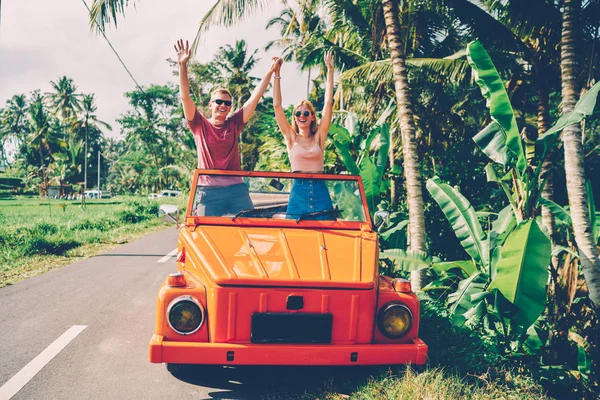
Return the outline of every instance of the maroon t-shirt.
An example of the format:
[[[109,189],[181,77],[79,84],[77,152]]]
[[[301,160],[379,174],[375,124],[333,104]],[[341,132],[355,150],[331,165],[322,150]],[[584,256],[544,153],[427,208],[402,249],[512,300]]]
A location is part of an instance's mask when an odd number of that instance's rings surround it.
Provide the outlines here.
[[[238,142],[239,135],[245,124],[243,121],[243,109],[239,109],[232,115],[226,119],[224,124],[218,127],[214,125],[196,110],[194,117],[191,121],[187,121],[188,125],[194,136],[195,143],[197,148],[198,162],[198,169],[210,169],[241,170]],[[226,186],[234,184],[241,183],[243,179],[236,177],[215,176],[213,177],[201,176],[197,185],[208,186]]]

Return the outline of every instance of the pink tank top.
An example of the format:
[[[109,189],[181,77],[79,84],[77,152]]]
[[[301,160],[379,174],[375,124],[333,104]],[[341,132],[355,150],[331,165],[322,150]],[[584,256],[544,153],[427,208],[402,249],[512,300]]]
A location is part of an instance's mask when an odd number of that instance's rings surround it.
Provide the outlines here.
[[[313,146],[308,149],[304,148],[295,141],[293,145],[289,151],[289,155],[291,166],[293,172],[323,172],[324,166],[323,151],[317,143],[313,144]]]

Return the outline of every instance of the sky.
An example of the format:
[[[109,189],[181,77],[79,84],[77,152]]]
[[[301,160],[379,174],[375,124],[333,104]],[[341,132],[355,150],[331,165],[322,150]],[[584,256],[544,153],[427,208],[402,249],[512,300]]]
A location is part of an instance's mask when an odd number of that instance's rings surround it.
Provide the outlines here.
[[[81,0],[2,0],[0,32],[0,108],[15,94],[28,94],[37,88],[46,93],[51,90],[50,81],[56,81],[63,76],[71,77],[81,93],[95,93],[99,119],[113,126],[113,132],[104,132],[108,136],[120,136],[120,126],[114,121],[129,108],[123,93],[135,89],[135,85],[102,36],[89,31],[87,10]],[[117,28],[109,27],[106,32],[108,38],[140,85],[163,84],[168,81],[177,82],[166,60],[175,57],[174,43],[180,38],[193,40],[201,19],[215,1],[207,0],[136,0],[126,10],[125,17],[119,18]],[[247,21],[232,28],[213,27],[206,33],[194,59],[202,63],[210,61],[220,46],[233,45],[237,39],[245,39],[250,50],[258,49],[259,60],[252,74],[262,78],[270,66],[271,57],[279,54],[279,50],[263,51],[267,42],[278,37],[277,28],[265,29],[267,21],[279,14],[280,8],[275,8],[255,15]],[[300,72],[294,63],[285,63],[281,69],[283,105],[295,104],[305,96],[307,75]],[[85,0],[90,6],[93,0]]]

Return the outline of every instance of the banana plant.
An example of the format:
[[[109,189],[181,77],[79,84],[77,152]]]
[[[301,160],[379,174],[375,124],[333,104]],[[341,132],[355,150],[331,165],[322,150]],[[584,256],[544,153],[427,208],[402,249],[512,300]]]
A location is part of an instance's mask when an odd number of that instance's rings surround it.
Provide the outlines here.
[[[458,290],[448,297],[449,308],[454,317],[454,321],[459,324],[475,325],[484,320],[488,321],[488,326],[497,321],[506,326],[505,318],[525,330],[531,326],[543,311],[546,303],[546,284],[548,277],[547,267],[551,257],[551,242],[537,222],[531,219],[518,224],[510,205],[503,209],[489,225],[487,232],[485,232],[472,205],[458,190],[443,182],[436,176],[427,181],[427,189],[433,198],[439,205],[471,260],[464,260],[441,263],[432,263],[431,267],[442,275],[452,268],[459,268],[464,278],[458,284]]]
[[[548,281],[548,267],[552,253],[552,244],[544,229],[535,218],[536,211],[540,204],[549,204],[539,196],[545,184],[545,177],[540,176],[542,168],[535,167],[540,165],[562,129],[571,124],[579,122],[593,111],[600,84],[594,85],[580,100],[572,112],[558,121],[556,125],[538,139],[535,154],[526,156],[514,113],[502,81],[488,54],[479,42],[475,41],[467,46],[467,58],[478,84],[490,110],[492,122],[472,139],[492,161],[485,169],[488,181],[497,183],[505,193],[509,204],[488,227],[485,233],[474,209],[459,191],[444,183],[437,177],[428,180],[427,189],[441,208],[471,260],[464,260],[440,265],[432,262],[431,267],[444,275],[452,265],[458,266],[464,279],[459,282],[457,291],[448,296],[449,307],[458,323],[472,325],[485,321],[488,327],[502,330],[505,335],[512,329],[522,333],[532,326],[544,310],[546,303],[546,285]],[[552,208],[567,223],[567,214],[561,211],[558,205],[552,204]]]
[[[540,175],[543,169],[535,167],[541,165],[549,151],[555,144],[561,131],[569,125],[581,122],[586,117],[593,113],[600,88],[599,81],[582,96],[570,114],[561,117],[555,125],[537,139],[535,146],[535,153],[526,156],[523,149],[523,143],[510,102],[503,83],[489,55],[479,41],[473,41],[467,47],[467,59],[483,95],[487,100],[492,122],[472,138],[480,148],[493,162],[487,166],[486,171],[489,181],[497,182],[504,191],[516,217],[519,222],[534,217],[539,207],[542,190],[546,182],[546,177]]]
[[[389,106],[384,112],[365,138],[361,133],[356,115],[350,112],[346,115],[345,127],[333,123],[329,131],[333,137],[333,142],[344,165],[351,174],[361,176],[370,213],[372,214],[376,211],[381,197],[381,193],[385,188],[384,171],[387,164],[390,141],[390,126],[385,121],[391,113],[393,107]],[[358,150],[357,158],[352,154],[354,150]],[[377,139],[378,147],[373,145]]]

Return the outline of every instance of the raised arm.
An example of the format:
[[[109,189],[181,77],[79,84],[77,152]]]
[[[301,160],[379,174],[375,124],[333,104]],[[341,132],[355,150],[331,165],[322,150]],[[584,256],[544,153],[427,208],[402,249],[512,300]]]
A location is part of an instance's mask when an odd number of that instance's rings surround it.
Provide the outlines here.
[[[249,99],[245,103],[242,108],[243,112],[243,122],[246,123],[250,120],[259,102],[267,88],[270,82],[272,76],[276,67],[276,63],[274,59],[271,66],[257,87],[253,91]]]
[[[333,55],[330,51],[325,53],[324,59],[327,69],[327,75],[324,102],[324,106],[320,123],[317,133],[319,137],[321,148],[324,148],[325,142],[328,134],[332,119],[333,98],[334,78],[334,62]]]
[[[274,72],[273,95],[273,105],[276,121],[284,137],[288,150],[293,144],[293,139],[291,134],[292,128],[287,119],[282,105],[281,82],[281,73],[280,71],[283,60],[279,57],[277,66]]]
[[[179,68],[180,95],[181,97],[183,108],[185,118],[190,121],[194,118],[196,107],[190,96],[190,90],[189,85],[187,64],[190,58],[190,49],[187,39],[184,47],[183,40],[179,39],[174,46],[177,53],[177,57]]]

